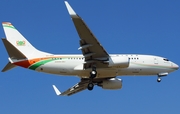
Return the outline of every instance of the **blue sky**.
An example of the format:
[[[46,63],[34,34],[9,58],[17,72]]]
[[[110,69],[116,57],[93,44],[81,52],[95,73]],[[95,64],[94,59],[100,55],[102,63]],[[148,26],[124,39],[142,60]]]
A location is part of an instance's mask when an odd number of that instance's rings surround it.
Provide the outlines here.
[[[82,114],[103,113],[121,113],[170,114],[168,113],[176,114],[180,113],[180,86],[179,82],[180,78],[180,72],[176,71],[163,78],[161,83],[156,82],[157,76],[152,76],[143,77],[137,76],[127,76],[118,77],[123,79],[123,89],[115,91],[104,90],[96,86],[92,92],[87,90],[69,97],[59,97],[55,95],[51,85],[54,84],[62,91],[67,89],[79,81],[79,78],[75,77],[69,77],[40,73],[21,68],[16,68],[14,69],[0,74],[0,114],[35,114],[39,113],[48,114],[52,113],[55,114],[63,113],[61,114],[76,113]],[[180,1],[176,0],[125,0],[107,0],[101,1],[93,0],[89,1],[81,0],[70,0],[68,1],[75,11],[81,16],[97,38],[108,52],[109,53],[126,53],[149,54],[166,57],[179,65],[180,65],[179,53],[180,23]],[[9,21],[37,48],[44,51],[59,54],[67,54],[71,53],[76,54],[82,54],[78,49],[79,45],[79,38],[77,33],[68,13],[63,0],[53,0],[53,2],[49,0],[14,0],[16,1],[1,0],[0,7],[0,22]],[[0,67],[2,70],[8,61],[6,51],[2,43],[0,43],[1,61]],[[0,27],[0,37],[5,37],[2,27]]]

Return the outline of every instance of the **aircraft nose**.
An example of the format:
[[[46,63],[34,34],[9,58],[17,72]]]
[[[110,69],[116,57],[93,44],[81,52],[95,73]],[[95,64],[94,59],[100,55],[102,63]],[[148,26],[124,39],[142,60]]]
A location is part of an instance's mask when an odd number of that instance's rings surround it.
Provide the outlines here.
[[[179,67],[177,64],[173,63],[173,67],[174,67],[176,71],[177,69],[178,71]]]

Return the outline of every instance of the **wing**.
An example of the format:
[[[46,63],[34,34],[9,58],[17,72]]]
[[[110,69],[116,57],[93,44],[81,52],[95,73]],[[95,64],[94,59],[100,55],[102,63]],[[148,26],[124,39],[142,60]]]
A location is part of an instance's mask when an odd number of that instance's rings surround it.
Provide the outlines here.
[[[54,84],[53,86],[55,93],[59,96],[60,95],[65,96],[69,96],[84,90],[86,89],[89,82],[88,80],[81,80],[81,81],[72,87],[62,93],[58,90],[56,86]]]
[[[82,50],[82,53],[85,58],[85,62],[84,67],[85,69],[93,67],[92,66],[92,64],[95,64],[97,68],[98,67],[107,67],[107,64],[102,63],[102,61],[107,61],[109,56],[105,49],[103,47],[96,38],[85,23],[80,16],[79,17],[71,7],[67,1],[65,1],[66,6],[71,17],[73,21],[77,31],[80,38],[80,45],[79,50]]]

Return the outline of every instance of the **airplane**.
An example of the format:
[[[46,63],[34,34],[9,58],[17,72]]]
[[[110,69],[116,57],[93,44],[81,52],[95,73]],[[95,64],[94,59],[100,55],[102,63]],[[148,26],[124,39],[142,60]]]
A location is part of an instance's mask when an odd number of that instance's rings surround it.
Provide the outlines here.
[[[82,54],[69,54],[63,55],[61,54],[57,55],[38,50],[9,22],[4,22],[2,23],[6,37],[2,39],[4,45],[6,49],[9,56],[9,61],[2,71],[3,72],[7,71],[18,66],[23,67],[28,69],[46,73],[67,76],[77,76],[80,78],[80,82],[76,84],[67,90],[61,93],[55,85],[52,85],[55,92],[58,96],[69,96],[79,92],[87,89],[92,91],[95,85],[96,85],[105,89],[116,90],[122,88],[122,79],[116,77],[119,76],[140,75],[142,76],[157,75],[157,82],[161,82],[161,77],[166,76],[173,71],[178,70],[179,66],[166,58],[158,56],[151,55],[135,54],[109,54],[100,43],[98,40],[88,27],[83,20],[72,8],[66,0],[65,4],[73,22],[80,38],[80,46],[78,49],[82,51]]]

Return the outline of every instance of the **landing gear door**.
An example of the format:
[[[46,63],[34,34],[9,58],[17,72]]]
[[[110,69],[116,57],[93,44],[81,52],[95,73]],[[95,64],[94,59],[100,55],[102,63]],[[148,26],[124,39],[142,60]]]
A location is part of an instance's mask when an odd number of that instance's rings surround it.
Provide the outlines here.
[[[158,64],[158,59],[156,58],[154,58],[154,64]]]

